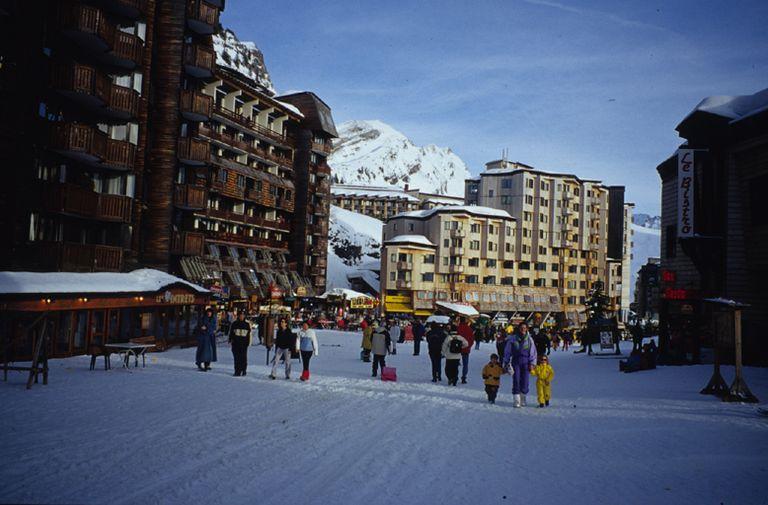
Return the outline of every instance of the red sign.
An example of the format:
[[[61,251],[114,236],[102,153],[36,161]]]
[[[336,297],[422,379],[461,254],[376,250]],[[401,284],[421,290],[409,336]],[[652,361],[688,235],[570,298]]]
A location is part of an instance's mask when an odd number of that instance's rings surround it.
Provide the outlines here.
[[[284,290],[279,287],[273,285],[271,286],[270,287],[270,297],[273,299],[278,299],[283,297],[284,295]]]
[[[668,288],[663,291],[663,298],[669,300],[686,300],[696,298],[698,293],[692,290],[684,289],[680,289]]]
[[[669,270],[662,270],[661,275],[661,280],[664,282],[672,283],[676,282],[676,272]]]

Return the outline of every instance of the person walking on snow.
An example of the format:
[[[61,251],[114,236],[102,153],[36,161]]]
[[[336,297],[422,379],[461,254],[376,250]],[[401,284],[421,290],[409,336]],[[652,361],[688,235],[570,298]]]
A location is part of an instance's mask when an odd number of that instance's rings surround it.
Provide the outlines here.
[[[271,372],[269,377],[273,380],[276,379],[276,373],[281,357],[285,360],[285,379],[289,381],[291,372],[292,362],[291,358],[293,350],[299,351],[297,336],[288,326],[288,322],[286,318],[281,318],[279,322],[279,327],[275,336],[275,353]]]
[[[545,331],[537,327],[533,328],[533,337],[534,343],[536,347],[537,355],[541,356],[550,353],[551,346],[551,342]]]
[[[457,329],[457,333],[464,338],[468,345],[461,350],[461,361],[462,365],[461,382],[462,384],[466,384],[466,380],[468,372],[468,367],[469,357],[472,347],[475,342],[475,336],[474,331],[467,322],[466,318],[461,317]]]
[[[379,364],[382,369],[386,366],[385,359],[386,355],[389,353],[390,345],[392,344],[390,335],[386,328],[377,323],[373,332],[372,339],[373,364],[372,365],[372,377],[376,377],[377,375]]]
[[[240,311],[237,316],[236,320],[229,325],[228,340],[231,346],[234,360],[234,376],[245,376],[247,367],[247,356],[248,346],[250,345],[251,331],[250,323],[245,320],[245,311]]]
[[[420,353],[421,341],[425,334],[425,327],[418,318],[413,323],[413,344],[414,348],[413,355],[418,357]]]
[[[517,330],[507,341],[504,354],[504,368],[512,373],[513,377],[513,406],[518,408],[526,405],[526,396],[529,390],[529,374],[537,360],[537,354],[535,345],[531,337],[528,332],[528,327],[526,323],[520,323]]]
[[[400,340],[401,333],[401,329],[399,325],[397,320],[393,320],[390,324],[388,332],[391,340],[391,354],[396,355],[396,345]]]
[[[428,352],[430,357],[432,372],[432,382],[436,382],[441,381],[442,355],[442,347],[447,335],[445,331],[439,323],[432,322],[430,331],[427,333],[426,338],[428,346]]]
[[[551,382],[554,377],[554,371],[548,361],[547,355],[543,355],[538,358],[538,363],[530,373],[537,378],[536,386],[537,390],[537,397],[540,409],[546,406],[549,406],[551,397]]]
[[[491,404],[495,404],[495,402],[500,384],[500,377],[504,373],[503,369],[499,363],[499,356],[495,354],[491,354],[489,363],[485,365],[482,371],[482,378],[484,379],[485,389],[488,400]]]
[[[374,328],[372,324],[367,324],[362,333],[362,339],[361,348],[362,346],[361,359],[365,362],[370,362],[370,358],[372,346],[371,340]]]
[[[308,381],[310,377],[310,371],[309,367],[310,361],[313,356],[318,356],[319,352],[316,335],[314,330],[310,328],[308,322],[304,321],[302,325],[302,328],[299,333],[299,345],[303,368],[300,380],[304,381]]]
[[[216,320],[212,308],[207,308],[196,329],[197,337],[196,364],[199,371],[207,371],[211,369],[210,364],[217,361],[217,352],[215,330],[216,332]]]
[[[468,341],[463,337],[456,333],[452,333],[444,339],[441,351],[446,358],[445,371],[449,386],[450,385],[456,386],[458,381],[458,369],[463,350],[469,347]]]

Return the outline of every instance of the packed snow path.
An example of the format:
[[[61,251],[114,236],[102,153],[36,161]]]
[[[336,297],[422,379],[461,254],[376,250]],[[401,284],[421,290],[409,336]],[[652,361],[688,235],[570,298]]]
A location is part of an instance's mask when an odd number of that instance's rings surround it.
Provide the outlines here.
[[[250,348],[248,377],[232,378],[231,354],[226,346],[219,346],[219,361],[207,374],[194,370],[194,348],[152,354],[146,368],[125,370],[113,359],[113,370],[88,370],[88,356],[52,361],[50,384],[25,391],[23,375],[14,372],[9,383],[0,383],[0,462],[0,502],[111,504],[158,503],[257,504],[432,504],[540,503],[573,505],[577,503],[764,504],[768,495],[768,419],[756,416],[754,406],[727,404],[697,393],[712,373],[710,366],[670,367],[633,374],[621,374],[615,358],[553,353],[553,405],[547,409],[511,407],[510,377],[504,376],[497,405],[487,404],[479,371],[494,348],[490,343],[471,353],[469,384],[455,387],[431,383],[425,345],[420,357],[413,357],[410,344],[398,345],[398,355],[386,358],[389,365],[397,366],[399,383],[384,383],[370,377],[370,365],[359,361],[359,333],[319,331],[320,355],[312,360],[311,383],[299,383],[300,366],[294,361],[294,380],[268,380],[263,347]],[[747,382],[759,398],[768,399],[768,370],[746,368]],[[732,369],[724,369],[727,381],[732,378]]]

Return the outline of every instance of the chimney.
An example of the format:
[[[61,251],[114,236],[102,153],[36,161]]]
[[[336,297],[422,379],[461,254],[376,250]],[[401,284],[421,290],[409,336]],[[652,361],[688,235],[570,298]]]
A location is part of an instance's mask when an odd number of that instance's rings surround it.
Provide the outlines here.
[[[407,182],[404,187],[404,191],[407,192],[409,191],[409,185]]]

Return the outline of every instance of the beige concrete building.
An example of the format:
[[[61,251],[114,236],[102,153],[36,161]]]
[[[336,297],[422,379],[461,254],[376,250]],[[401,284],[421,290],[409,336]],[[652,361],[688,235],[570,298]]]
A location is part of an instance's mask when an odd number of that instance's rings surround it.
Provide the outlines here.
[[[507,211],[518,223],[514,254],[511,258],[518,264],[517,285],[555,288],[559,294],[564,314],[564,323],[577,324],[583,317],[584,304],[590,290],[596,281],[602,281],[612,302],[612,309],[620,313],[629,307],[629,259],[631,255],[631,205],[624,204],[624,188],[619,186],[608,187],[595,180],[583,180],[572,174],[546,173],[520,163],[503,160],[486,163],[486,169],[479,177],[467,180],[465,186],[465,200],[468,205],[477,205]]]
[[[476,206],[444,206],[425,210],[406,212],[390,218],[384,225],[381,273],[381,291],[384,310],[389,313],[428,315],[434,310],[435,301],[470,303],[483,313],[501,311],[524,313],[536,312],[553,313],[562,311],[558,289],[549,285],[534,285],[530,281],[530,261],[524,266],[514,259],[519,242],[517,222],[507,211]],[[524,276],[526,282],[520,283],[518,276]]]
[[[416,210],[430,209],[438,206],[455,205],[463,205],[464,201],[463,197],[458,197],[425,193],[415,189],[410,189],[407,185],[403,188],[339,184],[331,186],[331,191],[334,205],[355,212],[370,216],[383,221],[400,213]]]

